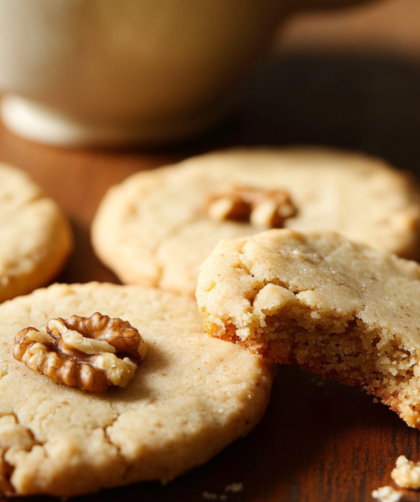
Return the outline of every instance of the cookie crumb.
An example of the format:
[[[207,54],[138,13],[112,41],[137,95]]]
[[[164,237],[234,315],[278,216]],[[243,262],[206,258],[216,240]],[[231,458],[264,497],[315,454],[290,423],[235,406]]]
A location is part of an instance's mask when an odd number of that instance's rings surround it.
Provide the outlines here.
[[[372,493],[372,497],[380,501],[381,502],[398,502],[400,501],[402,496],[402,492],[399,492],[395,490],[390,486],[385,486],[373,491]]]
[[[391,473],[391,476],[397,485],[403,488],[407,488],[416,489],[420,488],[420,462],[416,462],[410,461],[403,455],[398,457],[396,462],[396,466]]]
[[[202,493],[202,497],[207,500],[216,500],[218,499],[218,495],[216,494],[205,491],[203,492]]]
[[[373,398],[373,403],[375,404],[379,403],[379,400],[377,398]]]
[[[243,483],[239,482],[240,483],[232,483],[228,485],[225,487],[225,491],[235,493],[242,491],[243,491],[244,487],[243,488]]]

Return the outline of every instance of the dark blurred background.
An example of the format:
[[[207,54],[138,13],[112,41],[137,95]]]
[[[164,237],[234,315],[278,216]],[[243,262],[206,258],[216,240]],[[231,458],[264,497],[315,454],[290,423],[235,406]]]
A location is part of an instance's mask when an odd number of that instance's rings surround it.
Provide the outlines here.
[[[323,144],[360,150],[385,158],[397,166],[412,170],[420,176],[420,0],[384,0],[354,8],[301,14],[289,21],[275,39],[272,50],[275,57],[264,65],[249,85],[244,105],[232,122],[216,135],[215,146],[238,144],[271,144],[275,145],[303,143]],[[205,144],[205,149],[213,145]]]
[[[274,44],[276,50],[284,54],[299,50],[314,52],[328,51],[357,53],[376,52],[398,55],[420,61],[420,2],[416,0],[377,0],[379,1],[362,6],[340,10],[322,11],[315,13],[298,15],[284,27]]]

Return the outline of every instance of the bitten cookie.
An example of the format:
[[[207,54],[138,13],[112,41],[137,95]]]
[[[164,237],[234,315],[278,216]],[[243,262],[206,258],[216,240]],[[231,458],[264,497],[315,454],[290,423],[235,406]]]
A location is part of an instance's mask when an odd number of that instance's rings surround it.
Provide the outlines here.
[[[72,246],[72,240],[70,228],[65,218],[55,202],[43,195],[39,187],[22,171],[4,164],[0,164],[0,302],[31,291],[51,281],[63,266]]]
[[[54,285],[0,305],[0,453],[0,490],[15,495],[45,493],[68,496],[144,480],[169,480],[195,466],[202,464],[232,441],[249,432],[261,418],[268,402],[273,376],[273,366],[263,359],[233,345],[209,338],[203,333],[201,317],[194,300],[177,296],[154,289],[92,283],[84,285]],[[139,349],[138,361],[143,358],[129,383],[112,381],[115,385],[101,393],[89,392],[52,381],[47,375],[36,371],[37,364],[29,362],[32,369],[13,357],[13,351],[19,357],[23,347],[13,348],[15,335],[26,327],[32,339],[43,343],[47,333],[41,329],[48,323],[53,335],[56,328],[62,332],[66,346],[73,345],[70,355],[73,361],[83,354],[74,349],[76,341],[80,351],[86,352],[86,341],[63,328],[63,321],[50,321],[61,317],[74,330],[87,330],[71,316],[88,317],[96,312],[114,319],[114,327],[123,327],[131,338],[136,328],[149,350],[140,347],[140,337],[134,342],[134,352],[119,348],[131,359]],[[40,351],[39,343],[30,349],[36,361]],[[91,358],[88,363],[92,368],[105,366],[97,360],[93,365]],[[102,317],[97,313],[95,322],[104,328]],[[102,337],[96,344],[109,345]],[[57,376],[57,364],[49,374]],[[117,347],[115,336],[107,339]]]
[[[351,241],[338,234],[329,232],[300,233],[284,229],[267,231],[253,237],[221,241],[204,264],[198,281],[197,300],[204,317],[205,329],[210,335],[234,342],[280,363],[292,363],[346,383],[357,385],[378,397],[395,411],[411,426],[420,428],[420,265]]]
[[[220,239],[239,237],[254,234],[271,227],[283,227],[299,230],[332,230],[339,231],[354,240],[410,258],[416,257],[419,252],[420,199],[416,184],[407,174],[394,170],[381,161],[364,156],[337,151],[302,149],[260,149],[236,150],[214,153],[191,159],[174,166],[135,174],[108,192],[100,206],[93,224],[92,237],[95,252],[124,282],[157,287],[181,294],[194,295],[200,265]]]

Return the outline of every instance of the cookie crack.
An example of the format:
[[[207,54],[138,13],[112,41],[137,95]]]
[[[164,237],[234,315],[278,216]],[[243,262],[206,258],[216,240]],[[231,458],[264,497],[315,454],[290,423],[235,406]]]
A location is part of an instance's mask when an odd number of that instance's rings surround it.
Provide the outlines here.
[[[104,438],[108,443],[108,444],[116,449],[117,455],[123,466],[123,473],[122,480],[125,480],[130,466],[127,460],[123,454],[121,448],[118,444],[113,441],[110,435],[110,431],[114,425],[119,419],[121,415],[117,412],[116,416],[109,424],[105,425],[102,429],[104,433]],[[116,410],[112,403],[110,403],[111,409]]]
[[[6,494],[14,495],[17,492],[11,481],[11,479],[16,468],[16,456],[23,451],[28,453],[36,446],[44,446],[44,444],[36,439],[35,435],[31,429],[21,424],[18,417],[15,413],[10,413],[0,417],[0,491]]]

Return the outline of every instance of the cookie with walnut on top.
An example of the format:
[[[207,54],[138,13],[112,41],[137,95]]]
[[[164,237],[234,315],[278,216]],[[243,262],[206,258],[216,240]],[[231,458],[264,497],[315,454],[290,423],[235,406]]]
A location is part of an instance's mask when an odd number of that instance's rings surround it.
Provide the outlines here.
[[[125,282],[155,287],[193,297],[201,264],[220,239],[240,237],[257,233],[264,229],[284,227],[299,230],[337,230],[355,241],[360,242],[410,258],[417,257],[419,246],[420,201],[417,185],[408,174],[395,170],[379,160],[348,152],[308,148],[284,149],[245,149],[216,152],[187,160],[176,165],[134,174],[119,185],[111,188],[100,205],[93,223],[92,240],[96,254]]]
[[[159,480],[166,482],[205,462],[234,440],[250,432],[262,417],[268,402],[275,371],[273,364],[238,347],[210,338],[203,332],[200,314],[193,299],[171,294],[157,289],[94,283],[72,285],[56,284],[0,305],[0,389],[1,397],[0,438],[0,492],[14,495],[49,494],[65,497],[141,481]]]

